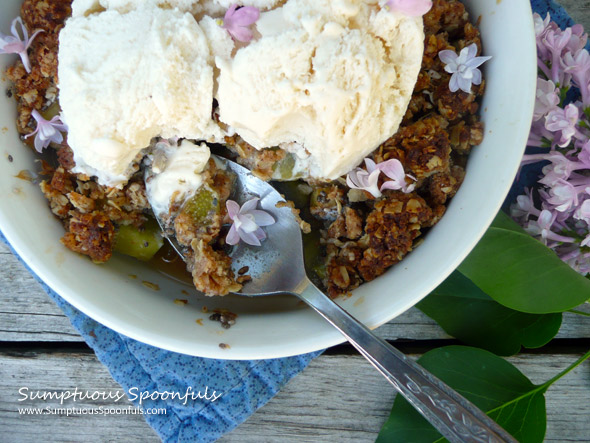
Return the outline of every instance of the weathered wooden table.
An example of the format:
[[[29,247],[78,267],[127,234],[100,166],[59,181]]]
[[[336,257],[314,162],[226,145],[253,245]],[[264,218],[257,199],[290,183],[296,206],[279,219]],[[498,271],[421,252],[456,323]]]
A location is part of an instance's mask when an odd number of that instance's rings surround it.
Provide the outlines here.
[[[26,385],[32,390],[61,390],[116,391],[120,389],[59,310],[17,260],[4,246],[0,245],[0,442],[75,441],[138,441],[145,442],[159,440],[140,415],[82,416],[44,415],[18,415],[19,389]],[[224,437],[221,441],[279,441],[283,442],[300,441],[373,441],[387,417],[395,395],[392,387],[349,346],[342,345],[329,350],[316,360],[273,399],[236,430]],[[548,390],[547,397],[548,422],[546,441],[590,441],[590,364],[586,362]],[[528,351],[509,359],[535,382],[545,381],[573,362],[590,347],[590,318],[565,313],[563,327],[554,341],[540,350]],[[401,350],[415,357],[433,348],[454,343],[436,324],[415,309],[411,310],[377,330],[381,336],[395,343]],[[590,30],[590,0],[561,0],[573,17]],[[77,406],[112,406],[109,402],[77,402]],[[37,406],[57,406],[56,401]]]

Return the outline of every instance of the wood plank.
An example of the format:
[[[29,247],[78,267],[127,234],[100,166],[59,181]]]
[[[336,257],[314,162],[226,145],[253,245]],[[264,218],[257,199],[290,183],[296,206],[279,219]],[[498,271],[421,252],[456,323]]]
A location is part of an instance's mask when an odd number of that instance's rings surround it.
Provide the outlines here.
[[[68,417],[64,414],[38,415],[19,415],[18,407],[59,408],[104,408],[104,409],[133,407],[132,403],[125,398],[118,402],[110,401],[79,401],[66,400],[62,406],[58,400],[17,401],[23,398],[19,393],[19,388],[28,387],[30,392],[43,391],[72,391],[77,387],[79,391],[95,392],[100,391],[116,393],[123,390],[111,377],[107,369],[90,353],[70,353],[16,352],[10,353],[2,352],[0,358],[0,441],[11,442],[31,442],[48,441],[46,436],[51,436],[51,441],[68,442],[101,442],[112,441],[139,442],[159,442],[157,436],[140,415],[81,415]]]
[[[557,3],[561,4],[566,10],[571,17],[578,23],[582,24],[586,31],[590,31],[590,0],[558,0]]]
[[[373,442],[389,414],[394,396],[393,388],[374,370],[365,362],[360,361],[360,357],[323,356],[313,362],[307,370],[295,379],[272,400],[236,430],[218,441],[223,442],[268,442],[279,441],[283,443],[308,442]],[[587,441],[590,434],[590,423],[588,419],[590,412],[590,366],[588,362],[550,388],[547,394],[548,429],[545,442]],[[536,383],[547,380],[576,360],[577,356],[571,355],[542,356],[528,354],[509,359]]]
[[[68,341],[82,341],[82,339],[72,327],[68,320],[19,261],[8,250],[4,245],[0,244],[0,341],[32,341],[45,342]],[[412,309],[376,330],[380,336],[389,340],[428,340],[445,339],[450,338],[435,322],[413,307]],[[578,315],[566,313],[558,338],[590,338],[590,322],[585,318]],[[590,306],[586,305],[583,309],[590,311]]]
[[[356,356],[322,356],[314,361],[307,370],[297,377],[273,399],[236,430],[219,440],[223,442],[354,442],[373,442],[388,415],[394,398],[394,390],[363,358]],[[90,353],[64,352],[4,352],[0,355],[0,441],[37,442],[49,434],[56,441],[157,441],[153,432],[139,415],[84,416],[68,417],[62,415],[18,415],[18,407],[59,407],[58,400],[18,402],[20,387],[27,387],[31,390],[50,391],[72,390],[116,392],[122,390],[111,378],[106,368]],[[546,442],[585,441],[590,434],[590,364],[586,362],[549,390],[547,396],[548,429]],[[525,354],[509,359],[536,383],[547,380],[576,360],[578,355],[567,354],[547,355]],[[120,407],[129,405],[129,401],[76,401],[66,400],[64,407]]]
[[[9,250],[4,244],[0,241],[0,341],[83,341],[60,310],[46,294],[39,283],[33,278],[22,264]]]

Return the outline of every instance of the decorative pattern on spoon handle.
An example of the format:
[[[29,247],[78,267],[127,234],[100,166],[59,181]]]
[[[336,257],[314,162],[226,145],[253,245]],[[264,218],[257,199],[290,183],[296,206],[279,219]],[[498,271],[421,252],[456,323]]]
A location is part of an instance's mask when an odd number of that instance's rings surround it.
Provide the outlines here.
[[[431,403],[435,407],[445,414],[449,420],[453,422],[453,430],[459,435],[469,441],[486,443],[498,441],[489,435],[486,429],[473,422],[469,417],[460,411],[456,404],[446,399],[441,399],[439,392],[435,389],[428,385],[422,386],[409,375],[405,373],[405,377],[408,381],[406,387],[412,392],[417,395],[423,394]]]

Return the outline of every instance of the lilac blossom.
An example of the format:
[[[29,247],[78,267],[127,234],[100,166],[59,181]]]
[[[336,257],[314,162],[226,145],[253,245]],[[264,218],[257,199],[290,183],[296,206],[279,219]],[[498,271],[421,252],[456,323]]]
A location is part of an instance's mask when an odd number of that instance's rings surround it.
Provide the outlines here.
[[[231,200],[227,200],[226,205],[228,216],[233,222],[226,238],[226,242],[231,245],[237,245],[241,240],[250,245],[255,246],[261,246],[261,241],[266,239],[266,234],[262,227],[271,225],[275,223],[275,219],[270,214],[265,211],[256,209],[260,198],[254,198],[244,203],[241,207],[237,202]]]
[[[578,194],[582,192],[586,192],[587,187],[586,185],[578,186],[574,186],[571,182],[560,179],[549,189],[549,198],[545,201],[557,211],[562,212],[570,211],[573,208],[577,207],[578,203]]]
[[[41,30],[36,30],[30,37],[26,28],[23,23],[21,17],[17,17],[12,21],[11,30],[12,36],[0,33],[0,54],[18,54],[20,57],[27,73],[31,73],[31,64],[28,55],[28,49],[37,35],[45,31]],[[20,26],[20,33],[18,33],[17,24]]]
[[[558,29],[557,25],[550,18],[550,14],[547,14],[546,18],[543,20],[539,14],[535,13],[534,16],[534,24],[536,37],[537,49],[539,58],[545,61],[549,61],[549,52],[543,42],[546,34],[549,30],[554,30]]]
[[[576,25],[563,31],[551,20],[549,14],[544,20],[536,13],[534,19],[537,42],[539,74],[534,116],[529,137],[529,146],[549,149],[545,152],[524,155],[521,166],[543,161],[548,163],[542,167],[538,183],[534,190],[526,189],[524,195],[519,196],[510,209],[511,216],[532,235],[538,238],[554,251],[564,262],[583,275],[590,275],[590,55],[584,47],[588,40],[582,26]]]
[[[576,245],[569,245],[567,246],[562,246],[556,247],[556,251],[559,257],[567,264],[573,269],[577,272],[583,275],[587,275],[590,271],[590,253],[583,253],[580,248]]]
[[[550,18],[549,12],[544,20],[538,13],[534,13],[534,26],[535,34],[537,38],[542,38],[548,27],[553,23]]]
[[[407,182],[406,177],[416,181],[416,178],[410,175],[405,173],[403,166],[399,160],[395,159],[390,159],[377,165],[378,169],[386,175],[391,180],[385,181],[381,187],[381,191],[386,189],[395,190],[400,190],[405,193],[411,193],[415,188],[415,183],[409,184]]]
[[[433,4],[431,0],[387,0],[386,6],[390,11],[399,12],[406,15],[413,17],[417,17],[425,15],[431,9]]]
[[[566,53],[563,58],[563,64],[565,67],[565,72],[567,72],[571,75],[574,82],[580,91],[582,96],[582,101],[585,106],[590,106],[590,93],[589,89],[590,81],[590,55],[586,49],[583,49],[578,51],[575,55],[571,52]]]
[[[361,168],[356,168],[347,175],[346,181],[348,186],[353,189],[357,189],[367,191],[376,198],[380,198],[382,194],[378,184],[379,178],[381,171],[376,165],[374,161],[368,158],[365,158],[365,162],[366,170]]]
[[[482,81],[482,74],[478,67],[488,60],[492,58],[491,56],[481,57],[476,57],[478,49],[477,45],[474,43],[467,47],[463,48],[458,56],[453,50],[444,50],[439,52],[439,57],[445,65],[445,71],[452,74],[449,86],[451,92],[455,92],[460,89],[467,93],[471,93],[472,84],[479,85]]]
[[[67,132],[69,127],[64,123],[59,116],[55,116],[49,121],[43,118],[37,110],[32,110],[32,117],[36,120],[37,124],[35,131],[24,137],[28,138],[35,135],[34,145],[36,150],[40,153],[52,143],[61,144],[63,141],[63,137],[62,132]]]
[[[545,127],[548,130],[555,133],[560,133],[560,137],[556,144],[560,147],[565,147],[569,145],[573,137],[578,134],[576,127],[580,117],[578,108],[573,104],[568,104],[564,109],[560,108],[557,108],[552,111],[546,116]]]
[[[528,139],[527,146],[540,147],[546,147],[550,145],[550,141],[553,137],[553,133],[552,133],[545,128],[545,122],[546,121],[542,120],[532,122],[531,131]]]
[[[560,69],[560,62],[563,52],[570,40],[572,34],[570,27],[564,31],[557,29],[552,29],[547,31],[542,42],[544,44],[550,55],[551,68],[550,73],[550,78],[556,83],[560,84],[560,87],[564,85],[564,71]]]
[[[223,20],[222,27],[227,30],[230,35],[237,41],[244,42],[248,42],[252,40],[254,34],[250,27],[260,18],[260,12],[258,8],[250,6],[246,6],[240,7],[236,4],[232,4],[228,10],[227,10]]]
[[[394,190],[400,190],[405,193],[409,193],[414,190],[415,184],[408,185],[406,178],[407,177],[415,181],[415,178],[405,173],[403,166],[399,160],[395,159],[391,159],[377,164],[370,158],[365,158],[365,165],[366,169],[360,168],[356,168],[347,175],[346,182],[349,188],[363,190],[369,192],[373,197],[378,198],[382,196],[382,191],[387,189]],[[379,187],[378,183],[381,171],[391,180],[387,180]]]
[[[558,91],[556,91],[556,86],[553,81],[549,80],[549,81],[539,78],[537,82],[537,90],[536,95],[535,108],[533,117],[534,121],[537,121],[544,117],[560,103]]]
[[[571,237],[563,236],[552,231],[553,224],[557,216],[548,210],[542,210],[537,220],[529,220],[525,227],[526,231],[533,236],[542,238],[541,239],[546,245],[548,240],[559,242],[571,243],[575,240]]]
[[[532,189],[525,188],[525,194],[517,197],[516,204],[511,205],[510,210],[510,215],[515,219],[517,219],[523,222],[527,222],[531,216],[539,216],[541,211],[535,207],[532,194]]]
[[[577,208],[574,214],[574,217],[579,220],[586,222],[588,224],[590,224],[590,199],[587,199]]]
[[[576,24],[571,27],[571,31],[572,31],[570,40],[565,48],[570,52],[575,54],[586,46],[588,39],[588,37],[584,30],[583,26],[579,24]]]

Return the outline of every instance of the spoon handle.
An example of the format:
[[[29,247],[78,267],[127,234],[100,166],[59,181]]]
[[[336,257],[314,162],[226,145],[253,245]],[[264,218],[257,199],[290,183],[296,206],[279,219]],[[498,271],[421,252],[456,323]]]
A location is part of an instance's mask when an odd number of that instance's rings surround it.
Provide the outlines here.
[[[436,429],[451,442],[517,442],[514,438],[473,404],[433,375],[382,339],[377,336],[317,288],[310,282],[302,290],[293,293],[312,307],[343,334],[349,341]]]

